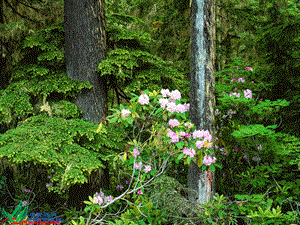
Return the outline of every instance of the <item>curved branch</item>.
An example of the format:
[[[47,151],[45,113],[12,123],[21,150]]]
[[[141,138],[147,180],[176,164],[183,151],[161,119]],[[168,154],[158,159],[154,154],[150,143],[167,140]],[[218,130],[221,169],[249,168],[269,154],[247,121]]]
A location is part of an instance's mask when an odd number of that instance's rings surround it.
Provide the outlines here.
[[[126,93],[118,86],[115,88],[119,89],[120,93],[119,91],[120,96],[129,102],[130,99],[127,95],[126,97]]]
[[[34,7],[25,3],[20,1],[20,0],[17,1],[17,2],[27,7],[37,11],[40,11],[40,9]]]
[[[39,21],[34,20],[30,18],[19,13],[8,1],[9,0],[4,0],[5,4],[10,8],[12,9],[13,13],[15,13],[16,14],[22,18],[26,19],[32,22],[39,23]]]

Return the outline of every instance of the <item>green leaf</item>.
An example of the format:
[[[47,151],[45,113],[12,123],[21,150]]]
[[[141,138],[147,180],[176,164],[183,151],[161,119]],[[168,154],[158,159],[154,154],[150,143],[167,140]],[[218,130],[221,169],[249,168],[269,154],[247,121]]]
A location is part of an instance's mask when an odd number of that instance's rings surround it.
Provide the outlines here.
[[[274,131],[269,129],[265,127],[261,124],[253,124],[249,125],[246,125],[248,126],[243,125],[237,130],[232,133],[233,136],[240,139],[249,137],[259,135],[265,136],[267,135],[271,135],[275,133]]]
[[[182,149],[184,147],[184,143],[181,141],[180,141],[176,143],[176,146],[180,149]]]
[[[178,155],[180,156],[177,157],[178,160],[181,160],[184,156],[184,154],[182,153]]]
[[[191,163],[191,157],[188,157],[187,160],[187,164],[190,165]]]
[[[164,121],[167,121],[168,117],[165,113],[163,116]]]

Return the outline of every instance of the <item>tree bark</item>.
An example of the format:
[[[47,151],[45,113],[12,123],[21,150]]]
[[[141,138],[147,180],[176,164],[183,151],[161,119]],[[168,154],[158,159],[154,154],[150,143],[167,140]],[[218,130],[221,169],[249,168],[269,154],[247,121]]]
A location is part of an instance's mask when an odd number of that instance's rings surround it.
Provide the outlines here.
[[[85,90],[76,98],[76,104],[83,110],[83,118],[92,122],[100,122],[103,117],[107,115],[107,90],[105,78],[97,76],[96,69],[101,61],[105,58],[106,52],[105,14],[105,0],[65,0],[64,10],[65,14],[65,30],[66,34],[65,38],[66,42],[66,60],[67,74],[70,78],[81,81],[89,81],[94,87],[90,90]]]
[[[5,54],[5,49],[7,52],[7,42],[5,42],[1,41],[0,46],[0,89],[4,89],[8,86],[10,78],[10,73],[8,72],[7,65],[7,58]],[[3,0],[0,0],[0,24],[4,24],[4,17],[3,4]]]
[[[3,0],[0,0],[0,24],[3,24],[4,22],[3,6]]]
[[[190,98],[190,114],[192,122],[195,124],[197,129],[209,130],[214,137],[214,113],[215,99],[214,95],[215,89],[215,11],[215,0],[192,0],[191,17],[191,74],[190,85],[191,89]],[[190,195],[190,200],[197,201],[201,204],[211,199],[213,194],[213,174],[211,170],[203,171],[193,162],[189,168],[188,179],[188,186],[192,191]]]
[[[107,114],[107,90],[105,78],[97,76],[96,69],[101,61],[105,58],[106,52],[105,14],[105,0],[65,0],[64,8],[65,18],[65,29],[66,61],[67,75],[74,80],[89,82],[93,85],[93,89],[81,91],[76,100],[77,106],[83,110],[83,118],[91,122],[99,123]],[[90,183],[86,183],[82,185],[76,184],[69,188],[69,194],[68,205],[71,206],[78,208],[76,209],[84,208],[83,200],[87,200],[89,195],[93,195],[92,184]],[[100,182],[102,184],[101,188],[109,188],[109,169],[107,164]]]

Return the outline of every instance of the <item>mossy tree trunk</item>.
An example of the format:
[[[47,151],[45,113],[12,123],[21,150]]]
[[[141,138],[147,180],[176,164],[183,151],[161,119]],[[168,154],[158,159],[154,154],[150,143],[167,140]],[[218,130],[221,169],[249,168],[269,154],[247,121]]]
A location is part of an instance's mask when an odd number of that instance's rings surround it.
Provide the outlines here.
[[[196,125],[197,129],[203,129],[208,130],[214,135],[214,112],[215,98],[214,94],[215,90],[215,21],[215,0],[192,0],[191,19],[191,76],[190,85],[191,89],[190,104],[191,102],[190,113],[192,122]],[[190,200],[197,201],[201,204],[211,199],[213,194],[213,175],[212,171],[203,171],[194,163],[189,167],[188,181],[188,185],[192,192],[190,195]]]

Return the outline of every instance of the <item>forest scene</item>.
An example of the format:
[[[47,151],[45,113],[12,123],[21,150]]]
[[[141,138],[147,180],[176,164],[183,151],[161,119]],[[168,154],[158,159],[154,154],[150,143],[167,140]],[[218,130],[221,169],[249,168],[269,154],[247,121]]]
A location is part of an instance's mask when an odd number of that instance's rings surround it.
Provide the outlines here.
[[[135,225],[232,225],[300,225],[300,0],[0,0],[0,212],[0,224]]]

